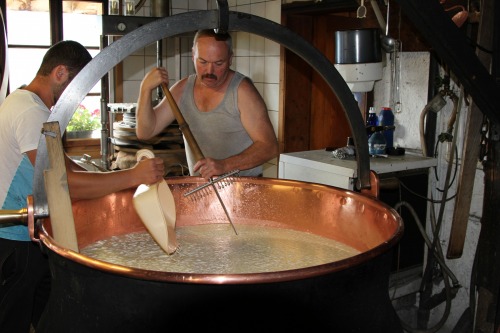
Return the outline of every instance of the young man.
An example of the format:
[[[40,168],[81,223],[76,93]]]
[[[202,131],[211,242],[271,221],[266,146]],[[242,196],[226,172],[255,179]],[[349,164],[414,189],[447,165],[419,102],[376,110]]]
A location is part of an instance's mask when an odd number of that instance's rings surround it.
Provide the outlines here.
[[[50,115],[50,109],[54,106],[64,90],[81,69],[91,60],[91,56],[81,44],[73,41],[63,41],[54,45],[48,50],[34,79],[28,85],[16,90],[9,95],[0,106],[0,201],[4,210],[16,210],[26,206],[27,195],[33,194],[33,181],[36,155],[42,127]],[[31,242],[26,225],[0,225],[0,332],[29,332],[31,324],[35,329],[45,306],[50,290],[50,274],[47,259],[41,252],[38,245]],[[162,179],[164,171],[164,164],[160,158],[141,161],[134,168],[115,172],[85,172],[67,157],[67,171],[69,188],[72,199],[94,198],[142,184],[152,184]]]
[[[202,30],[195,35],[192,51],[192,56],[196,73],[175,83],[170,90],[182,113],[205,158],[198,161],[195,160],[187,144],[186,153],[191,176],[198,172],[205,179],[237,169],[241,171],[241,176],[258,176],[262,174],[262,164],[277,156],[278,152],[278,145],[265,103],[250,79],[230,69],[233,54],[231,36],[227,34],[217,34],[212,30]],[[163,99],[155,108],[151,107],[152,91],[162,83],[168,83],[168,74],[165,68],[153,68],[142,81],[136,114],[137,125],[136,132],[139,139],[147,139],[157,134],[175,119],[167,99]]]

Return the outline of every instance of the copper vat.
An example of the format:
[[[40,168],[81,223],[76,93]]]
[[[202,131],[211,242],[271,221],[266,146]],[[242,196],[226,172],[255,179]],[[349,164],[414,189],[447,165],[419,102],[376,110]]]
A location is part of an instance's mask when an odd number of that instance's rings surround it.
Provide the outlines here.
[[[39,232],[42,247],[48,254],[53,276],[53,287],[47,308],[37,332],[161,332],[173,329],[205,329],[223,331],[285,331],[290,332],[327,330],[334,332],[398,332],[402,331],[388,295],[388,287],[392,250],[402,236],[403,226],[401,219],[395,211],[381,202],[364,195],[324,185],[279,179],[241,177],[220,192],[236,226],[240,223],[251,223],[312,233],[340,241],[361,251],[359,255],[335,262],[295,270],[245,274],[191,274],[143,270],[103,262],[60,247],[50,235],[50,220],[44,220]],[[132,205],[133,189],[109,195],[101,199],[74,202],[73,209],[80,250],[97,241],[113,236],[145,230]],[[177,215],[177,226],[211,223],[199,219],[200,214],[208,209],[220,215],[219,223],[225,219],[223,210],[218,208],[216,195],[194,202],[183,194],[204,183],[204,179],[192,177],[166,178],[175,198]]]

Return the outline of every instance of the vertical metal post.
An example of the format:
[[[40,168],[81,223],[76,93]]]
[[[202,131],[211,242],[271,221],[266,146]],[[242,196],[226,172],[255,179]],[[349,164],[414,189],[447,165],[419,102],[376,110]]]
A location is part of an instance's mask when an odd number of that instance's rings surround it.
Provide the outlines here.
[[[110,133],[111,133],[113,124],[109,122],[109,117],[107,105],[109,101],[109,75],[107,74],[101,78],[101,143],[101,165],[109,170],[111,157],[110,140]],[[101,50],[105,48],[108,44],[107,36],[101,35]]]

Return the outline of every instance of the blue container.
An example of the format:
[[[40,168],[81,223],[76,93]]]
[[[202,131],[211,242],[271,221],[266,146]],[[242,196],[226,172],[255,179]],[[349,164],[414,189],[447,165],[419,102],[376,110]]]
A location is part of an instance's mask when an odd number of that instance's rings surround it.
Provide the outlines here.
[[[383,107],[378,116],[379,126],[394,126],[394,115],[390,107]],[[384,136],[386,141],[386,149],[393,148],[394,134],[394,130],[392,129],[390,130],[384,130],[383,133]]]
[[[386,154],[386,143],[385,138],[381,131],[380,131],[373,133],[368,140],[369,152],[370,155],[379,155]]]

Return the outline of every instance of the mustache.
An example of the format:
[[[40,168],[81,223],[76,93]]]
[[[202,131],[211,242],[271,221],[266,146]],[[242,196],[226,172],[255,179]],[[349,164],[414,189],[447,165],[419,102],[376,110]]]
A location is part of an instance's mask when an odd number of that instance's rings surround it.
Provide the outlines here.
[[[217,77],[215,74],[208,73],[210,74],[204,74],[202,75],[202,79],[208,78],[211,79],[215,79],[216,81]]]

